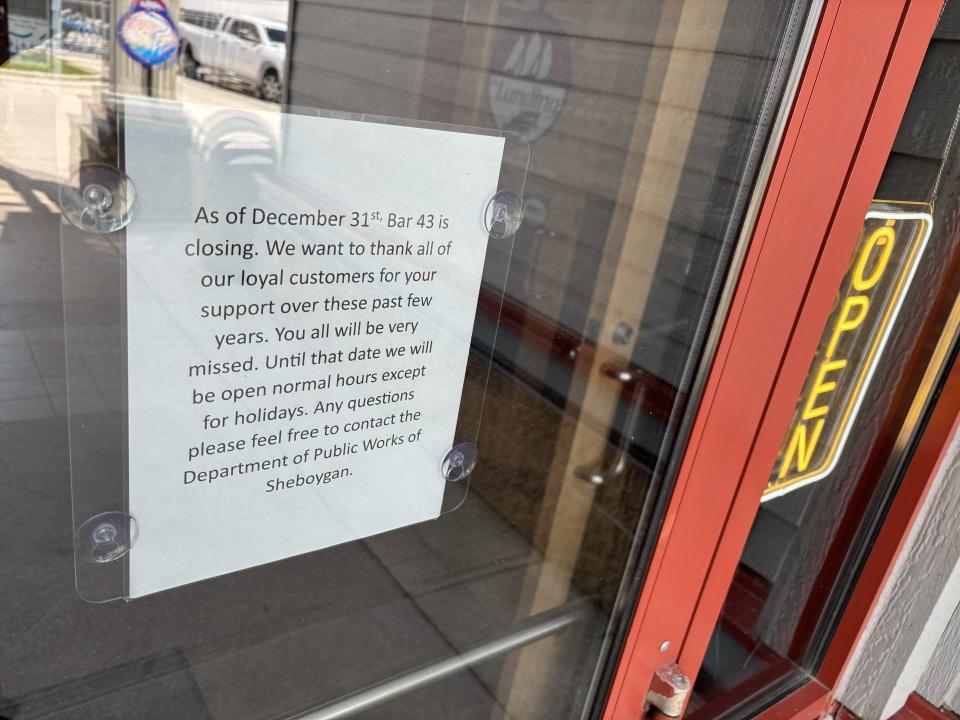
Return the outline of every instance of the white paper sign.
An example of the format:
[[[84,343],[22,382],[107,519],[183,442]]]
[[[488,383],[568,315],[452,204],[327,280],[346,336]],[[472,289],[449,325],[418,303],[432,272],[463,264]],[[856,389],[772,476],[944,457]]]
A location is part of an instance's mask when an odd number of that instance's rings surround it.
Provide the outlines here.
[[[261,112],[217,113],[170,105],[161,112],[129,113],[125,123],[125,167],[138,192],[138,212],[127,230],[129,510],[138,521],[139,537],[129,556],[129,597],[136,597],[431,519],[439,515],[445,484],[439,466],[453,442],[487,242],[482,213],[497,186],[504,145],[501,137]]]

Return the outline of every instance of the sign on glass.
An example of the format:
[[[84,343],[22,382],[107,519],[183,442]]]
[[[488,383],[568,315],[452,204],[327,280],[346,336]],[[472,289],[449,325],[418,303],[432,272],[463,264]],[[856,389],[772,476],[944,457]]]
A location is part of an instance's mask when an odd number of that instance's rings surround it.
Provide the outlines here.
[[[860,238],[820,342],[819,347],[764,495],[765,501],[822,479],[832,472],[854,424],[864,393],[870,382],[932,227],[932,220],[926,205],[907,203],[877,203],[866,216]]]
[[[135,597],[434,518],[440,513],[445,481],[439,469],[454,437],[488,236],[483,212],[496,192],[504,145],[502,137],[326,118],[251,112],[242,117],[212,112],[192,132],[156,113],[129,113],[125,125],[125,169],[139,192],[137,214],[127,229],[127,361],[130,513],[138,520],[139,538],[129,557],[129,597]],[[167,115],[192,111],[170,106]]]

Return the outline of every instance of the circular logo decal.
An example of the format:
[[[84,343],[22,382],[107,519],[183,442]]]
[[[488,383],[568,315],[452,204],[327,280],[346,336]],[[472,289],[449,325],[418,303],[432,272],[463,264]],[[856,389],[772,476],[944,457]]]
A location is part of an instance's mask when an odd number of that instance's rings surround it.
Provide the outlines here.
[[[571,83],[571,54],[565,30],[553,16],[541,11],[533,12],[514,11],[503,14],[501,27],[495,37],[491,55],[491,69],[486,83],[489,106],[495,122],[500,129],[517,133],[524,142],[532,142],[548,132],[560,116]]]
[[[166,5],[160,0],[138,0],[120,19],[117,26],[117,38],[122,48],[131,58],[145,67],[152,67],[165,63],[178,52],[180,39],[175,23],[169,15]]]

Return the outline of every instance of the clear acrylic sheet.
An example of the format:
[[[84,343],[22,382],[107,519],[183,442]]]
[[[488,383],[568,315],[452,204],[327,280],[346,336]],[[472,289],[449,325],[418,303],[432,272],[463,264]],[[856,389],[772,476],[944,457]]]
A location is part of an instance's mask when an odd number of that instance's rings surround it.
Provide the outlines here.
[[[529,146],[502,132],[312,110],[268,113],[137,97],[113,97],[92,112],[96,140],[83,128],[75,173],[63,182],[61,231],[76,580],[79,595],[92,603],[128,598],[226,573],[289,557],[408,524],[404,519],[430,513],[435,493],[438,513],[453,512],[467,496],[473,464],[483,462],[484,448],[476,448],[483,401],[529,157]],[[183,479],[198,458],[168,457],[164,451],[246,437],[246,449],[231,454],[245,462],[278,457],[275,445],[250,446],[254,429],[277,430],[267,419],[236,430],[190,427],[199,406],[213,419],[283,405],[269,396],[221,397],[309,378],[413,367],[403,359],[381,357],[386,348],[431,342],[430,379],[397,379],[394,390],[422,393],[416,404],[422,415],[402,428],[408,438],[420,427],[424,458],[407,448],[358,452],[360,470],[327,482],[352,488],[329,505],[319,478],[332,466],[323,459],[279,470],[281,504],[262,491],[210,505],[209,489],[266,477],[263,472],[201,484]],[[437,302],[433,309],[331,311],[320,304],[301,314],[196,319],[200,307],[249,305],[327,297],[397,297],[380,271],[414,272],[436,268],[435,287],[413,279],[409,287]],[[411,248],[478,236],[487,244],[473,244],[462,257],[448,248],[449,263],[436,256],[304,257],[301,244],[343,242]],[[286,358],[343,349],[342,359],[327,366],[274,368],[267,376],[246,366],[221,376],[193,376],[180,383],[185,368],[226,357]],[[143,551],[132,567],[142,575],[197,563],[197,577],[176,583],[138,582],[131,594],[131,555]],[[172,483],[164,499],[183,508],[161,532],[155,527],[151,483]],[[303,405],[386,393],[316,388],[287,395]],[[400,343],[368,332],[367,321],[386,326],[405,320],[425,323]],[[304,430],[333,418],[344,433],[347,421],[374,421],[375,413],[333,411],[320,419],[285,423]],[[491,170],[490,138],[502,148],[495,187],[478,194],[483,163]],[[290,289],[291,273],[308,282],[312,271],[341,273],[308,293]],[[331,336],[347,316],[361,323],[356,342]],[[316,225],[269,224],[267,212],[289,212],[292,223],[311,215]],[[287,484],[301,469],[320,468],[315,487]],[[379,346],[381,358],[350,361],[348,349]],[[313,510],[320,524],[345,526],[339,530],[298,530]],[[245,218],[227,226],[225,214],[243,207]],[[273,534],[292,537],[278,557]],[[364,197],[363,206],[343,207],[342,197]],[[315,446],[315,438],[287,446],[299,452]],[[213,401],[199,400],[192,391],[217,393]],[[345,139],[322,153],[316,149],[333,138]],[[286,256],[277,243],[294,243],[294,253]],[[220,536],[234,538],[230,548],[217,547]],[[291,340],[269,337],[285,326]],[[479,149],[476,174],[471,167],[473,148]],[[309,336],[326,324],[324,339]],[[378,427],[354,431],[368,438]],[[456,209],[444,219],[446,204]]]

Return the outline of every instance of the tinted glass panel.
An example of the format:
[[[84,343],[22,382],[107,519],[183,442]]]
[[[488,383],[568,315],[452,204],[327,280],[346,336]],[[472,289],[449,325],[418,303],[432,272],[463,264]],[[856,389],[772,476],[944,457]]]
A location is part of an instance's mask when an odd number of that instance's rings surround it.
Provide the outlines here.
[[[601,711],[624,624],[643,574],[642,551],[656,538],[656,504],[667,492],[694,381],[789,69],[807,4],[769,0],[616,0],[527,2],[380,0],[344,3],[301,0],[292,11],[280,2],[210,2],[183,10],[236,13],[281,24],[294,17],[285,45],[243,48],[188,21],[180,25],[184,54],[147,72],[110,38],[100,55],[55,41],[39,46],[28,68],[15,57],[0,73],[0,535],[0,716],[75,717],[278,718],[311,711],[314,717],[581,718]],[[188,156],[158,153],[157,176],[184,177],[171,194],[226,176],[216,191],[250,191],[251,166],[272,168],[297,157],[283,115],[319,110],[390,118],[422,128],[443,124],[507,135],[526,151],[503,157],[504,172],[525,168],[524,219],[511,243],[489,244],[476,306],[459,417],[480,417],[479,458],[462,505],[430,521],[124,602],[89,604],[75,592],[73,526],[87,519],[79,494],[71,497],[71,465],[123,481],[123,456],[113,451],[125,436],[127,326],[114,311],[123,297],[105,278],[125,267],[126,233],[63,232],[59,186],[84,161],[121,167],[132,136],[113,94],[126,95],[124,107],[156,108],[149,141],[199,148]],[[267,63],[290,104],[266,103]],[[102,4],[111,28],[128,7]],[[47,19],[50,9],[36,2],[30,12]],[[209,526],[197,524],[198,555]]]

